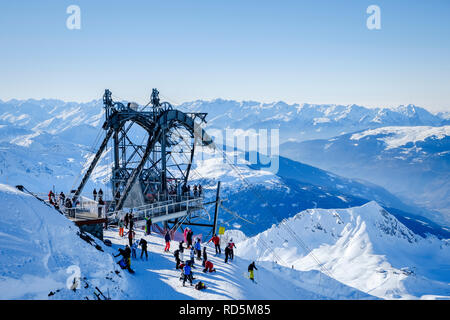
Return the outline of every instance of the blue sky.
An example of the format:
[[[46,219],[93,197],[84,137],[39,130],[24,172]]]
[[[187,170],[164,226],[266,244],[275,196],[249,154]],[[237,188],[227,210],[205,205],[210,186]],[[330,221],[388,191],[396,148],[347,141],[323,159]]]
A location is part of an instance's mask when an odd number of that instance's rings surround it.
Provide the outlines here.
[[[71,101],[87,101],[100,98],[105,88],[111,89],[116,96],[142,103],[147,101],[152,87],[157,87],[163,96],[175,103],[191,100],[220,98],[244,100],[350,104],[354,103],[371,107],[416,104],[435,111],[450,111],[450,1],[351,0],[317,1],[214,0],[78,1],[22,1],[0,1],[0,99],[55,98]],[[381,30],[370,30],[366,28],[367,7],[373,3],[381,8]],[[66,29],[67,8],[72,3],[81,8],[81,30]]]

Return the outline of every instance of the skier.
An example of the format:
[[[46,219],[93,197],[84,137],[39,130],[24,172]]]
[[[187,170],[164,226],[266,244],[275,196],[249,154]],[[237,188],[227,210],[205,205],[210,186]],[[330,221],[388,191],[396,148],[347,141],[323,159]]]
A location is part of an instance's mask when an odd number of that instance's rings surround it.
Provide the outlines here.
[[[100,200],[101,199],[103,198],[103,192],[101,188],[100,188],[98,192],[98,196]]]
[[[250,280],[255,281],[254,278],[254,270],[258,270],[255,265],[255,264],[254,260],[248,267],[249,276]]]
[[[151,235],[151,229],[152,223],[151,218],[148,218],[146,222],[146,233],[147,235]]]
[[[130,273],[134,273],[134,270],[131,269],[131,261],[130,257],[131,251],[128,245],[125,249],[118,248],[119,254],[113,256],[116,257],[117,257],[121,255],[123,258],[118,262],[119,266],[123,269],[127,269]]]
[[[170,248],[170,243],[171,239],[169,231],[167,231],[165,235],[165,239],[166,245],[164,250],[165,252],[169,252]]]
[[[129,215],[129,230],[133,230],[134,225],[133,216],[131,212]]]
[[[187,280],[189,280],[191,286],[193,285],[192,280],[192,274],[191,267],[188,262],[183,268],[183,276],[184,274],[183,281],[183,286],[185,286],[186,279]]]
[[[192,245],[192,243],[193,231],[189,229],[189,230],[186,235],[187,245],[188,250]]]
[[[228,245],[225,249],[225,261],[223,262],[227,263],[228,261],[229,255],[230,257],[230,252],[231,250],[229,246]]]
[[[141,247],[141,253],[140,258],[143,259],[143,255],[145,252],[146,260],[148,260],[147,243],[147,241],[143,238],[142,237],[139,243],[139,244]]]
[[[93,194],[93,198],[95,202],[97,197],[97,192],[95,188],[94,187]]]
[[[234,243],[232,238],[231,238],[228,244],[228,246],[230,249],[230,260],[233,261],[234,257],[234,252],[233,248],[237,248]]]
[[[207,271],[211,273],[212,272],[216,272],[216,268],[215,270],[213,263],[210,261],[206,261],[205,264],[203,271],[205,274]]]
[[[129,216],[128,212],[127,214],[126,212],[124,219],[126,229],[127,227],[128,229]]]
[[[190,260],[189,260],[192,267],[194,267],[194,260],[195,254],[194,249],[195,248],[191,247],[190,254]]]
[[[202,264],[203,268],[205,265],[206,260],[207,262],[207,257],[206,246],[204,246],[203,249],[203,260]]]
[[[119,226],[119,236],[122,237],[124,236],[124,223],[122,219],[120,219],[118,224]]]
[[[197,260],[201,260],[201,247],[200,240],[201,239],[197,238],[195,243],[194,248],[197,254]]]
[[[220,238],[215,234],[214,235],[208,242],[208,243],[212,241],[214,243],[215,247],[216,254],[221,254],[220,242]]]
[[[137,240],[132,244],[131,248],[132,250],[132,258],[135,259],[136,259],[136,251],[139,244]]]
[[[176,251],[175,249],[174,255],[176,263],[176,269],[179,269],[181,261],[180,258],[179,253],[180,255],[180,251],[178,248]]]
[[[127,233],[129,242],[129,246],[131,247],[133,242],[132,243],[135,234],[134,231],[130,230]]]
[[[199,183],[198,189],[198,193],[200,198],[202,195],[202,187]]]
[[[184,241],[182,241],[179,243],[179,247],[178,251],[179,249],[180,259],[183,260],[184,260],[184,249],[183,245]]]

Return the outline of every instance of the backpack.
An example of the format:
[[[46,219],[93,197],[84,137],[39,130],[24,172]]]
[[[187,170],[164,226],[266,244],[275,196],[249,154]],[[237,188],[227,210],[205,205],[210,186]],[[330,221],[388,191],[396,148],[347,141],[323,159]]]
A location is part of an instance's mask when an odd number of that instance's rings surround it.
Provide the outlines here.
[[[200,290],[206,289],[206,285],[202,282],[200,281],[195,285],[195,289]]]
[[[119,266],[123,269],[127,268],[128,264],[128,263],[125,258],[122,258],[119,262]]]

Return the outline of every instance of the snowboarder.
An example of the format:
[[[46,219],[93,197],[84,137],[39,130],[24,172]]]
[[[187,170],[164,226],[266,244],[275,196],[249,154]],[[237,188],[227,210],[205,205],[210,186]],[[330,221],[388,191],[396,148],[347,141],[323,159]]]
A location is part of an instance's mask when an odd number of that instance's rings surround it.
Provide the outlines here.
[[[131,250],[127,245],[125,249],[118,248],[119,254],[113,256],[116,257],[117,257],[121,255],[123,258],[118,262],[119,266],[123,269],[127,269],[130,273],[134,273],[134,270],[131,269],[131,260],[130,256],[131,254]]]
[[[124,236],[124,223],[122,219],[120,219],[118,224],[119,226],[119,236],[122,237]]]
[[[203,249],[203,260],[202,264],[203,268],[205,265],[206,260],[207,262],[207,255],[206,246],[204,246]]]
[[[231,238],[228,244],[228,246],[230,249],[230,260],[233,261],[234,257],[234,252],[233,248],[237,248],[234,243],[232,238]]]
[[[139,243],[139,244],[141,247],[141,253],[140,258],[143,259],[143,255],[145,252],[146,260],[148,260],[147,243],[147,241],[143,238],[142,237]]]
[[[170,243],[171,239],[169,231],[166,231],[165,237],[165,241],[166,245],[164,250],[165,252],[169,252],[170,248]]]
[[[208,242],[208,243],[212,241],[214,243],[215,247],[216,254],[221,254],[220,242],[220,238],[215,234],[214,235]]]
[[[146,222],[146,233],[147,235],[151,235],[151,229],[152,223],[151,218],[148,218]]]
[[[253,282],[255,281],[254,278],[254,270],[258,270],[255,265],[255,264],[254,260],[248,267],[249,277],[249,279],[253,281]]]
[[[205,274],[207,271],[211,273],[212,272],[216,272],[216,268],[215,270],[213,263],[210,261],[206,261],[205,264],[203,271]]]
[[[95,188],[94,187],[93,194],[93,200],[96,201],[97,196],[97,192]]]
[[[197,260],[201,260],[201,247],[200,240],[201,239],[197,238],[195,243],[194,246],[195,251],[197,255]]]

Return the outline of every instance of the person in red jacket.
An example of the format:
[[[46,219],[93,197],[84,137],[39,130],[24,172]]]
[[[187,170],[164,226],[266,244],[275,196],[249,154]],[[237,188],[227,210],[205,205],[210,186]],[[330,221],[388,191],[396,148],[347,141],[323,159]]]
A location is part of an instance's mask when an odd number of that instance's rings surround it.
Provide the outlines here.
[[[214,243],[215,247],[216,254],[221,254],[220,242],[220,238],[215,234],[214,235],[208,242],[208,243],[212,241]]]
[[[205,264],[205,269],[204,267],[203,272],[208,272],[206,271],[212,272],[216,272],[216,269],[215,271],[214,266],[212,262],[210,261],[206,261]]]
[[[233,260],[234,258],[234,252],[233,248],[237,248],[234,243],[232,238],[231,238],[228,244],[228,246],[230,250],[230,259]]]

